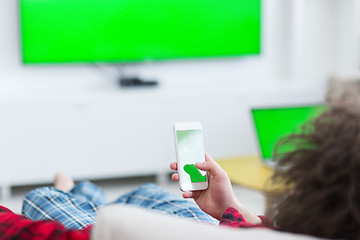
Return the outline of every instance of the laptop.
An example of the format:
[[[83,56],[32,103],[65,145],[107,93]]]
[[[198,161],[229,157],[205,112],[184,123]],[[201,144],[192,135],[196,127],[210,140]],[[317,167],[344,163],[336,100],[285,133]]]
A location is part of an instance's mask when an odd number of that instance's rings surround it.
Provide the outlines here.
[[[327,109],[325,104],[314,104],[311,105],[298,106],[300,105],[287,106],[254,107],[251,110],[252,121],[254,127],[256,140],[260,157],[263,164],[271,168],[275,166],[276,162],[273,158],[273,154],[276,142],[281,138],[293,133],[297,133],[301,132],[301,126],[303,125],[311,119],[315,118]]]

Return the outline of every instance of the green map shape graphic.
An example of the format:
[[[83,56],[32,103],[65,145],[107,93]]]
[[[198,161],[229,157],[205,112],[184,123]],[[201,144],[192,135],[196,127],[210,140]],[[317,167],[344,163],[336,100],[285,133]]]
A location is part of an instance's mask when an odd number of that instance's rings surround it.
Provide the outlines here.
[[[205,182],[206,180],[206,175],[203,176],[200,172],[198,168],[193,164],[188,164],[184,166],[184,168],[185,172],[190,175],[191,181],[192,182]]]

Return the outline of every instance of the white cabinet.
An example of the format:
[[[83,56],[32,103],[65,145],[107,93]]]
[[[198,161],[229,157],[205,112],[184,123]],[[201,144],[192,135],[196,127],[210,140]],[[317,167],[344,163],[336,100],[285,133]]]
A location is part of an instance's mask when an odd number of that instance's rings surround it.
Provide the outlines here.
[[[242,122],[244,118],[245,109],[241,110],[241,106],[235,95],[221,94],[215,97],[212,93],[200,94],[166,94],[154,91],[141,94],[136,92],[109,96],[97,96],[93,98],[85,98],[81,101],[69,99],[46,101],[46,98],[34,101],[0,102],[0,159],[2,171],[0,178],[0,184],[3,188],[4,194],[8,194],[10,186],[44,183],[51,182],[56,172],[64,172],[77,179],[98,179],[147,175],[156,175],[160,176],[170,172],[168,168],[170,162],[175,160],[174,145],[172,127],[175,122],[184,121],[201,121],[204,128],[205,143],[207,150],[216,157],[222,157],[238,155],[241,151]]]
[[[0,181],[21,184],[32,182],[39,182],[51,179],[55,172],[63,171],[77,178],[126,176],[138,173],[156,173],[160,165],[159,161],[154,161],[150,164],[146,159],[150,154],[155,159],[162,159],[162,140],[156,137],[162,124],[149,116],[160,115],[163,110],[158,106],[147,105],[143,106],[119,106],[115,105],[109,106],[59,106],[16,107],[9,109],[0,108],[1,117],[0,122],[0,139],[2,168],[3,172],[0,177]]]

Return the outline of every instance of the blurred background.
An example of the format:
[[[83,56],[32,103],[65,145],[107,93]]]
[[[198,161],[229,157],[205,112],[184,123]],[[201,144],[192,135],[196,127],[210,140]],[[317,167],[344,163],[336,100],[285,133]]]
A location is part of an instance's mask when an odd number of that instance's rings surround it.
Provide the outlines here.
[[[189,5],[192,12],[180,21],[176,6],[172,8],[168,5],[160,7],[161,1],[151,1],[152,11],[171,13],[167,18],[165,27],[159,22],[159,29],[145,29],[137,30],[132,24],[142,17],[134,17],[125,23],[133,30],[126,33],[123,26],[110,25],[107,30],[97,34],[97,41],[109,31],[117,32],[119,39],[130,39],[138,45],[114,44],[130,54],[125,56],[77,56],[77,37],[87,41],[94,41],[93,37],[70,25],[77,22],[86,29],[94,30],[97,19],[105,16],[113,1],[67,1],[1,0],[0,6],[0,158],[2,171],[0,182],[2,197],[9,196],[13,187],[50,183],[56,172],[65,172],[78,180],[85,179],[100,180],[154,176],[157,182],[166,183],[169,179],[169,163],[175,160],[175,154],[172,127],[175,122],[198,121],[202,123],[206,151],[218,160],[234,157],[258,154],[253,130],[248,109],[254,106],[273,104],[278,105],[315,103],[323,101],[329,79],[352,80],[358,78],[360,62],[360,2],[356,0],[272,0],[252,1],[228,1],[219,3],[207,0],[209,4],[202,8],[203,1],[198,0]],[[165,44],[180,42],[172,46],[189,46],[193,52],[182,52],[186,47],[158,55],[163,49],[152,46],[153,53],[140,40],[150,36],[156,30],[164,34],[156,37]],[[201,35],[186,36],[186,29],[193,25],[201,27],[207,13],[212,21]],[[127,1],[137,7],[144,7],[135,14],[152,15],[144,1]],[[223,33],[224,25],[232,20],[243,25],[237,29],[236,24]],[[55,46],[48,45],[64,28],[69,35],[56,37]],[[121,86],[120,79],[129,81],[136,86]],[[93,51],[94,46],[90,44],[82,50],[86,53]],[[177,36],[172,20],[182,32]],[[212,39],[217,28],[222,37]],[[105,4],[98,12],[90,7]],[[89,21],[85,16],[90,10],[94,11]],[[50,8],[45,2],[61,5]],[[146,83],[139,86],[139,79]],[[47,26],[45,30],[38,27],[43,25]],[[220,11],[231,11],[225,15]],[[51,53],[53,46],[57,51]]]

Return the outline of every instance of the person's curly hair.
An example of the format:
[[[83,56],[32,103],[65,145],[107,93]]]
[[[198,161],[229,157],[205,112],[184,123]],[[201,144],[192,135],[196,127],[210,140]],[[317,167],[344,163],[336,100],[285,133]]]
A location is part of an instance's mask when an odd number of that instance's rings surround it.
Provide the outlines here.
[[[360,239],[360,111],[342,107],[330,107],[317,118],[305,125],[302,132],[291,136],[280,142],[275,158],[279,159],[275,168],[272,183],[281,184],[281,192],[270,192],[267,213],[268,217],[273,220],[278,229],[282,231],[307,234],[319,237],[349,239]],[[284,145],[293,146],[294,150],[286,152],[282,151]]]

